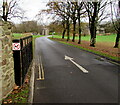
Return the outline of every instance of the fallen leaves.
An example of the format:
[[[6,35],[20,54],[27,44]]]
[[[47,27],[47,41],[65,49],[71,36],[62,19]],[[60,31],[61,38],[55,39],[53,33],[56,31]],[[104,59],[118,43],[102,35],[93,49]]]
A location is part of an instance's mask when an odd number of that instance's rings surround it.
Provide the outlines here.
[[[66,39],[62,39],[54,38],[54,40],[58,41],[62,41],[67,43],[75,45],[80,46],[84,48],[96,51],[106,54],[107,54],[114,57],[120,57],[120,55],[117,53],[119,53],[118,48],[113,48],[114,43],[110,42],[104,42],[106,43],[102,42],[98,42],[96,43],[96,47],[90,47],[89,44],[91,42],[87,41],[82,41],[81,45],[80,43],[79,45],[76,40],[76,42],[72,42],[70,39],[68,42],[66,42]]]
[[[26,80],[25,78],[25,83],[28,83],[29,81],[28,77]]]
[[[12,99],[8,99],[2,103],[6,104],[11,104],[12,103]]]
[[[15,86],[14,89],[15,90],[19,89],[19,86]]]
[[[2,105],[10,104],[23,103],[27,103],[27,99],[29,94],[29,84],[30,76],[26,76],[25,82],[24,83],[21,87],[16,85],[14,87],[12,92],[10,92],[12,93],[8,95],[8,97],[3,100]]]

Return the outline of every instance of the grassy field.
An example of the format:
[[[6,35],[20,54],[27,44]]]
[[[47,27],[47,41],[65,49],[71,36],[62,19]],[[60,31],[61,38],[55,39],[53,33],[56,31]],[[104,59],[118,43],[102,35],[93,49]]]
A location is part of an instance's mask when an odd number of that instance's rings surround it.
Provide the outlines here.
[[[95,48],[91,48],[89,45],[90,41],[90,35],[88,36],[83,36],[81,37],[81,41],[83,41],[82,43],[78,45],[77,44],[76,45],[77,41],[73,43],[72,41],[66,42],[66,38],[67,38],[65,35],[65,40],[61,40],[62,36],[60,35],[54,35],[52,39],[52,36],[51,39],[61,42],[61,43],[76,47],[87,51],[92,52],[99,55],[109,58],[114,60],[119,61],[118,55],[117,54],[118,50],[114,48],[113,47],[116,39],[116,35],[114,34],[110,34],[112,35],[101,35],[103,36],[97,35],[96,40],[97,44],[96,42],[96,46]],[[72,39],[72,36],[69,38]],[[74,38],[77,39],[78,39],[78,37]],[[54,38],[58,38],[59,39],[54,39]]]
[[[13,33],[12,36],[14,39],[18,39],[29,36],[32,36],[28,34],[17,33]],[[33,39],[35,39],[39,37],[40,37],[45,35],[32,35]]]
[[[40,38],[38,37],[43,37],[45,35],[33,35],[33,39]]]
[[[116,36],[115,34],[110,34],[112,35],[108,35],[98,36],[97,34],[96,41],[97,42],[115,42]],[[82,35],[81,40],[90,41],[90,35],[88,36],[83,36]],[[56,38],[61,38],[63,36],[59,35],[56,35],[52,37]],[[78,35],[75,39],[79,39]],[[72,36],[69,38],[72,39]],[[67,38],[66,35],[65,38]]]
[[[26,37],[26,35],[19,33],[13,33],[12,36],[14,39],[19,39],[23,37]]]

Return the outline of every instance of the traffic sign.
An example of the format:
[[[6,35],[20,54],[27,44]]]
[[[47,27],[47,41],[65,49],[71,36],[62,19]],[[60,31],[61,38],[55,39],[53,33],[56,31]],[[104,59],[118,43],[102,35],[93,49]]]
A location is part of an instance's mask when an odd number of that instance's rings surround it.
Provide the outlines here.
[[[20,50],[21,49],[20,44],[21,43],[12,43],[12,50]]]

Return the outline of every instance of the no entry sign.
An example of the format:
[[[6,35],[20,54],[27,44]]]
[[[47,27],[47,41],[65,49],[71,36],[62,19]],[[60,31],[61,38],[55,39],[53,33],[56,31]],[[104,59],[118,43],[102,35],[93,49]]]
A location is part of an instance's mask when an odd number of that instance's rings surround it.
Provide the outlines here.
[[[12,43],[12,50],[20,50],[21,49],[20,44],[21,43]]]

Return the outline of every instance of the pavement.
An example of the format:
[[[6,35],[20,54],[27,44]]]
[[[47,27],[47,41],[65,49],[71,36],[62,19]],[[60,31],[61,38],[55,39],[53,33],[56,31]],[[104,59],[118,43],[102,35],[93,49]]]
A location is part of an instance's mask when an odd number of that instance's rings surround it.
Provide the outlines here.
[[[81,50],[77,48],[59,43],[51,40],[46,37],[36,38],[35,57],[35,61],[33,69],[34,76],[33,74],[32,79],[32,88],[31,103],[34,105],[34,104],[51,103],[66,103],[81,104],[79,103],[86,104],[91,104],[97,105],[101,104],[101,105],[105,104],[112,105],[117,105],[119,101],[119,97],[118,84],[119,80],[118,75],[118,71],[119,65],[114,64],[110,62],[106,59],[88,52]],[[85,69],[88,72],[84,72]]]

